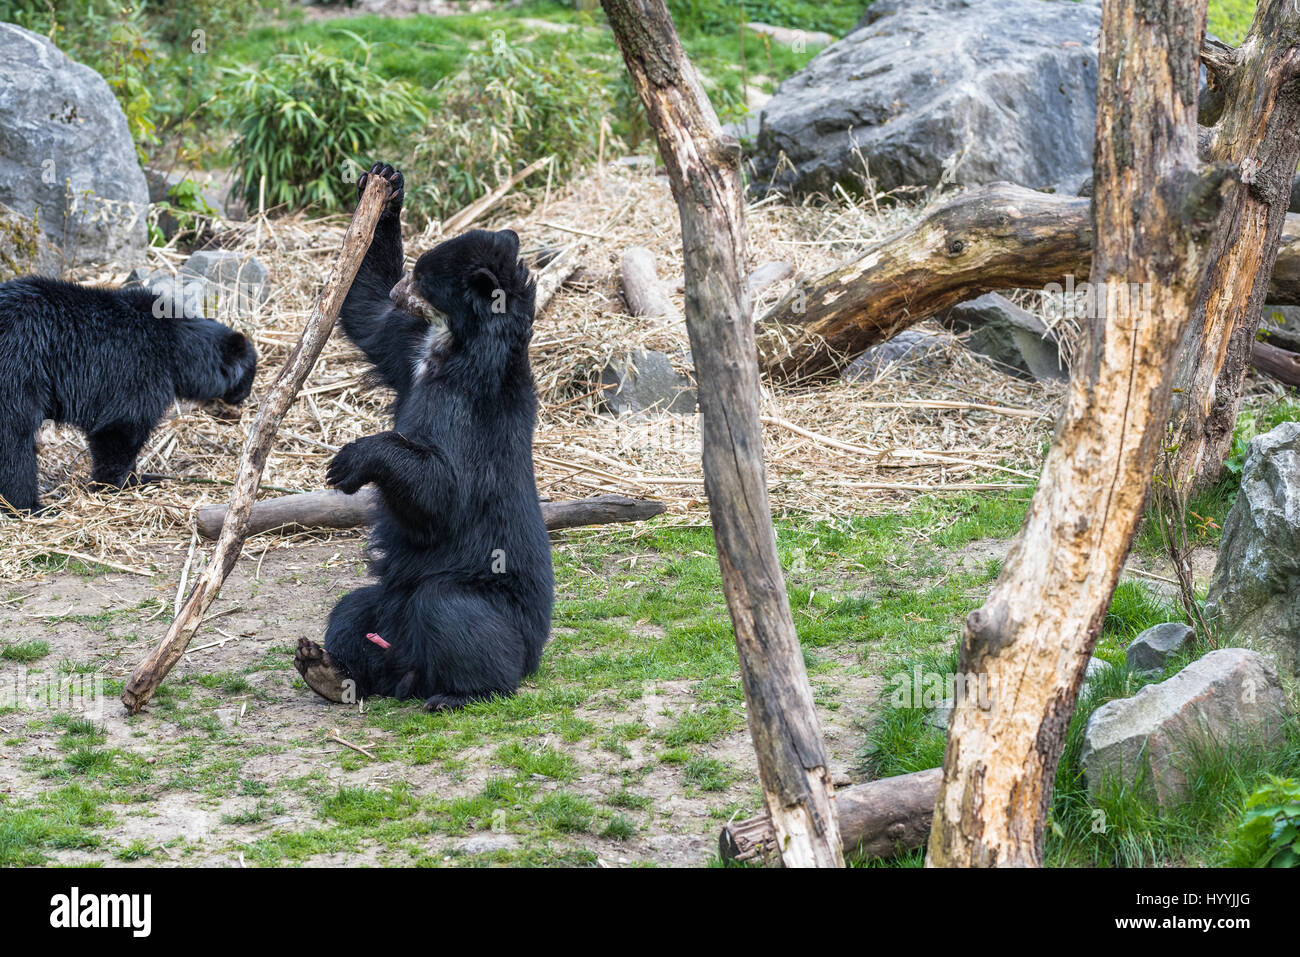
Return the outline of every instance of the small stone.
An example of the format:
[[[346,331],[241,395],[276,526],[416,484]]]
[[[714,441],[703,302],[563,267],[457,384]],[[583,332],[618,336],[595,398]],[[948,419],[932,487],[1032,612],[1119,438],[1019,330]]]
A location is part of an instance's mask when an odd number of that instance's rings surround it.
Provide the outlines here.
[[[912,329],[901,332],[888,341],[867,349],[842,370],[840,377],[846,381],[874,381],[889,367],[923,366],[933,365],[934,355],[944,348],[946,337],[939,334],[923,330]]]
[[[269,269],[258,260],[247,254],[224,250],[203,250],[192,254],[181,268],[181,275],[202,278],[211,284],[216,298],[216,314],[208,317],[213,318],[243,317],[252,314],[258,305],[269,298]]]
[[[1109,662],[1095,657],[1091,657],[1086,667],[1083,682],[1085,685],[1090,681],[1096,678],[1104,671],[1112,666]]]
[[[933,710],[926,713],[923,719],[923,723],[932,728],[946,731],[955,705],[954,699],[946,698],[938,703]]]
[[[1167,622],[1146,629],[1131,642],[1126,652],[1126,666],[1131,670],[1139,672],[1162,672],[1170,657],[1190,647],[1195,637],[1195,630],[1183,622]]]
[[[697,402],[696,391],[690,379],[676,370],[667,354],[650,350],[634,349],[625,360],[611,362],[601,373],[601,383],[605,388],[603,400],[606,409],[616,415],[639,412],[667,412],[681,414],[694,414]]]
[[[997,368],[1019,378],[1041,381],[1063,381],[1068,379],[1068,372],[1055,339],[1040,319],[996,293],[989,293],[953,307],[938,320],[957,336],[968,349],[985,357]]]
[[[176,276],[159,271],[147,275],[141,284],[155,295],[154,315],[161,318],[194,318],[213,317],[216,305],[216,293],[211,283],[201,277],[189,276]]]
[[[515,849],[520,845],[517,838],[509,834],[487,833],[481,833],[465,838],[458,842],[458,849],[467,854],[488,854]]]

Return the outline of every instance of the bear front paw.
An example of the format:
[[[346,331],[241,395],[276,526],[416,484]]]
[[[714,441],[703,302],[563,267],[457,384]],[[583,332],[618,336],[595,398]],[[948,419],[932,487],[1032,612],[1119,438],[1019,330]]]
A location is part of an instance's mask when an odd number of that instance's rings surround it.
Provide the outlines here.
[[[388,182],[389,192],[384,211],[385,214],[400,214],[404,196],[404,181],[403,174],[388,164],[376,163],[367,173],[363,173],[357,182],[359,196],[363,193],[370,176],[379,176]]]
[[[352,442],[340,449],[331,462],[327,474],[327,484],[347,494],[352,494],[370,481],[367,466],[367,456],[364,450],[364,438]]]

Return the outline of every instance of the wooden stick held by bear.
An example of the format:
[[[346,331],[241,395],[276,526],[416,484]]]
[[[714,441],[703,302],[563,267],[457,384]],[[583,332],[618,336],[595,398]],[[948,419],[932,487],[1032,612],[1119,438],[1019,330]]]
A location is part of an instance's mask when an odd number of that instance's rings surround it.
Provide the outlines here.
[[[241,553],[254,500],[275,433],[313,367],[334,326],[341,307],[372,240],[381,213],[390,196],[389,183],[380,177],[370,177],[344,238],[343,245],[296,346],[260,406],[240,462],[224,526],[208,564],[159,646],[136,667],[123,692],[122,701],[129,713],[139,713],[171,669],[179,661]]]

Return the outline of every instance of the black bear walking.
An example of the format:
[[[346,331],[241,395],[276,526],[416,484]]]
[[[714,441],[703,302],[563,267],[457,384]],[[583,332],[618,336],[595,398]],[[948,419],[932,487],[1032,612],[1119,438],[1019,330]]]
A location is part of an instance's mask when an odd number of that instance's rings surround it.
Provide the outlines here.
[[[42,277],[27,277],[0,284],[0,495],[11,509],[30,512],[38,507],[37,466],[34,437],[43,419],[74,425],[87,433],[92,460],[92,481],[118,488],[137,480],[134,471],[139,450],[173,399],[209,400],[219,398],[236,405],[248,397],[256,370],[256,353],[246,336],[207,318],[172,318],[155,309],[157,297],[148,290],[84,286]]]
[[[382,176],[390,183],[390,198],[340,316],[345,333],[366,353],[382,380],[396,391],[393,430],[355,440],[340,450],[329,467],[328,482],[348,494],[374,482],[384,507],[371,536],[378,582],[345,595],[330,615],[324,649],[306,637],[299,642],[294,664],[312,688],[333,702],[374,695],[424,698],[428,709],[443,709],[514,692],[522,679],[535,671],[549,633],[553,596],[551,552],[535,485],[532,452],[537,403],[528,352],[534,314],[534,285],[519,257],[519,239],[512,231],[473,231],[441,244],[418,259],[412,282],[424,302],[446,318],[446,330],[392,307],[388,293],[402,275],[401,204],[404,184],[400,173],[379,163],[366,176]]]

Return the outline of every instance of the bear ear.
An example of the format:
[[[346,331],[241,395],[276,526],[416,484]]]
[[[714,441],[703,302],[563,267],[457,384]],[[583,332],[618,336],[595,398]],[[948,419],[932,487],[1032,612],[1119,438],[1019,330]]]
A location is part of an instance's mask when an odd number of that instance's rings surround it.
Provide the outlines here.
[[[231,330],[225,336],[222,343],[222,352],[224,360],[228,362],[238,361],[246,356],[250,350],[250,344],[246,336],[241,333]]]
[[[517,258],[519,253],[520,241],[518,234],[514,231],[509,229],[503,229],[498,231],[497,235],[506,241],[508,245],[510,257]]]
[[[492,271],[485,267],[478,267],[471,274],[468,281],[470,289],[479,296],[483,298],[491,298],[500,287],[497,277]]]

